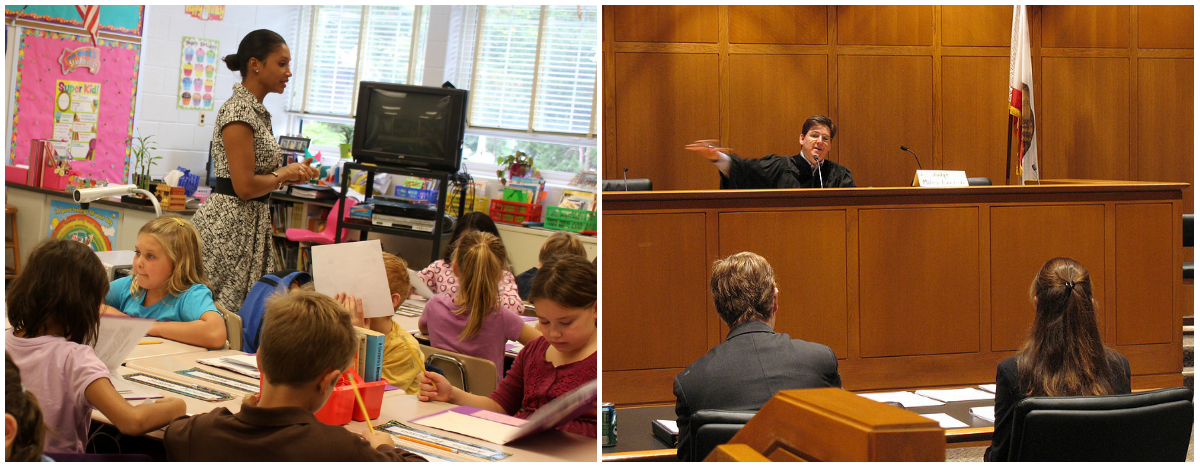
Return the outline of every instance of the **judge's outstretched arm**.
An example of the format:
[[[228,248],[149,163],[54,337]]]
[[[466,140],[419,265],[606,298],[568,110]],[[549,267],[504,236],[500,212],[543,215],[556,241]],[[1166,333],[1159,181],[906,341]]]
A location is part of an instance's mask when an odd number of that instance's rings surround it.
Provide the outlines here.
[[[731,149],[718,146],[718,140],[698,140],[690,144],[685,145],[685,149],[698,152],[711,162],[715,164],[719,171],[725,176],[729,176],[730,159],[726,153]]]

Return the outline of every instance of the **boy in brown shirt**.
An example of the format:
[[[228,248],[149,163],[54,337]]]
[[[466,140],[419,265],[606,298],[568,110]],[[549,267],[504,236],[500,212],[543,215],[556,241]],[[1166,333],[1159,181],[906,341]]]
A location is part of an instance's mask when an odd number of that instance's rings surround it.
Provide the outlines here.
[[[339,376],[351,365],[357,343],[348,312],[332,298],[312,291],[297,291],[272,299],[265,312],[257,360],[262,376],[260,397],[255,401],[244,401],[239,412],[234,414],[224,407],[208,413],[176,419],[165,429],[164,442],[168,461],[204,462],[209,461],[283,462],[288,461],[426,461],[421,457],[395,447],[391,437],[383,432],[364,431],[361,437],[341,427],[328,425],[317,420],[313,413],[321,408],[331,395]]]

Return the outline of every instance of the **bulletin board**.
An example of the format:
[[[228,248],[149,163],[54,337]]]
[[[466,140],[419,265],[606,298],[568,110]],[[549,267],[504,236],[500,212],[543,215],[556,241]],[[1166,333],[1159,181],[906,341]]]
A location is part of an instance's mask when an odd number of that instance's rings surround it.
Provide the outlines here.
[[[32,139],[51,139],[55,130],[55,104],[60,82],[80,82],[97,84],[98,93],[95,138],[89,159],[72,161],[72,168],[80,171],[82,177],[118,183],[128,180],[129,140],[132,134],[141,45],[101,39],[99,49],[100,67],[94,75],[89,68],[77,68],[65,74],[59,61],[65,51],[91,45],[90,37],[21,27],[18,32],[19,50],[17,58],[16,88],[10,153],[8,157],[10,164],[28,164]]]
[[[20,19],[83,28],[82,20],[74,4],[66,5],[5,5],[5,12],[6,18],[12,18],[19,15]],[[106,5],[101,5],[98,18],[99,28],[102,31],[128,35],[141,36],[145,9],[144,5]]]

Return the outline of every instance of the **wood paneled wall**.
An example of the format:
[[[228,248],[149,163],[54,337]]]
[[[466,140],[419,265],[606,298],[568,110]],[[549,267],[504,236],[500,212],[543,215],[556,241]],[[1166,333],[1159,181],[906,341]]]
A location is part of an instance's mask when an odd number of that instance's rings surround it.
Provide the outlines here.
[[[1012,16],[1012,6],[604,6],[604,172],[652,179],[656,189],[717,189],[718,175],[707,161],[682,149],[688,141],[714,137],[746,157],[799,152],[799,127],[810,114],[828,114],[840,126],[830,158],[850,167],[859,186],[901,186],[909,184],[916,163],[898,147],[905,144],[918,154],[925,168],[956,169],[1004,184],[1008,64]],[[1193,47],[1194,6],[1030,6],[1035,80],[1035,106],[1039,114],[1042,177],[1193,182]],[[1184,193],[1185,212],[1193,212],[1193,189]]]

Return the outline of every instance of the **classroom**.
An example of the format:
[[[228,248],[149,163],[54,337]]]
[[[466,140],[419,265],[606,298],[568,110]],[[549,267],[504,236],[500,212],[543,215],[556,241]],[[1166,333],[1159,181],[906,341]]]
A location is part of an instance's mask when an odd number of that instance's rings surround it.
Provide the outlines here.
[[[604,179],[616,181],[603,192],[603,400],[620,430],[603,447],[602,461],[1193,461],[1194,316],[1194,6],[1185,5],[604,5],[603,16]],[[1105,413],[1138,414],[1125,421]]]
[[[6,100],[5,229],[6,461],[414,461],[595,462],[598,458],[598,175],[600,10],[593,5],[5,5]]]

